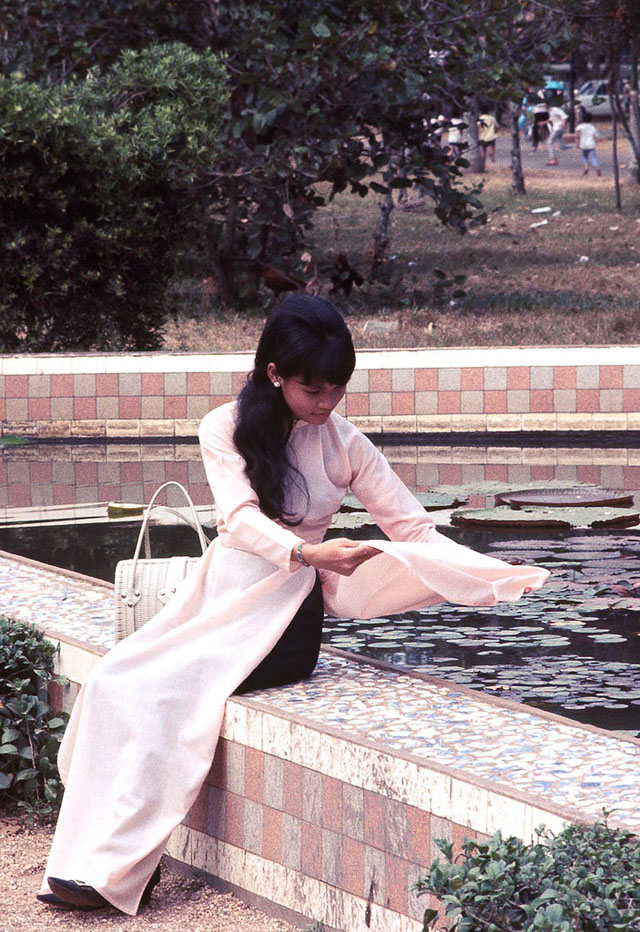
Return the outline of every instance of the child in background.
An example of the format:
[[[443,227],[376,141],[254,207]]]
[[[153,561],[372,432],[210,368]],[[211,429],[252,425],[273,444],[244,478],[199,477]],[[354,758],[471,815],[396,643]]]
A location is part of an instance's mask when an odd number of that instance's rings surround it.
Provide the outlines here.
[[[583,157],[583,174],[588,175],[590,164],[595,168],[598,176],[602,175],[596,153],[596,139],[599,138],[599,134],[592,121],[592,116],[589,112],[585,112],[582,120],[576,128],[576,138]]]

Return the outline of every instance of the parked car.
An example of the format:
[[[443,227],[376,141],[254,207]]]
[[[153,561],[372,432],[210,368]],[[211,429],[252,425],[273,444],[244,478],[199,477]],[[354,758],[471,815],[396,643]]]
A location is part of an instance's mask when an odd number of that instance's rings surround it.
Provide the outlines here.
[[[580,87],[575,96],[576,106],[580,106],[592,114],[592,116],[612,116],[611,102],[609,96],[608,81],[598,80],[589,80]]]

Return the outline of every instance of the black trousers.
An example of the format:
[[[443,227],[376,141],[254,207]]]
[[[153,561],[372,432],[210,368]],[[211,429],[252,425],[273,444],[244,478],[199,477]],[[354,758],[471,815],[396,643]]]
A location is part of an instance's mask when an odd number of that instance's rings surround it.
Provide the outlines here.
[[[324,612],[322,591],[318,574],[312,590],[302,603],[289,625],[270,652],[235,690],[235,694],[241,694],[249,691],[290,684],[308,678],[315,668],[320,650]]]

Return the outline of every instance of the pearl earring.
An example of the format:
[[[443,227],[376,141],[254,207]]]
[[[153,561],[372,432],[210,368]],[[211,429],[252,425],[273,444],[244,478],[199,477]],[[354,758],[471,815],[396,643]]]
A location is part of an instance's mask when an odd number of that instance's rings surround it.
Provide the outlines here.
[[[276,381],[273,382],[274,387],[276,388],[280,388],[280,382],[276,380]]]

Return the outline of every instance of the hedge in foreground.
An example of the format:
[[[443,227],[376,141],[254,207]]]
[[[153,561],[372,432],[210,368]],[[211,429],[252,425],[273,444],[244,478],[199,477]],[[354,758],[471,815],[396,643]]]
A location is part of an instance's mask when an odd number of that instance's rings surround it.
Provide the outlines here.
[[[59,806],[62,794],[62,786],[56,766],[57,754],[69,716],[55,713],[46,700],[46,684],[52,680],[54,659],[57,650],[35,626],[0,618],[0,793],[24,807],[42,812],[51,811]]]
[[[625,830],[612,829],[607,824],[605,820],[592,826],[570,825],[556,836],[543,829],[537,829],[538,840],[528,846],[515,837],[503,838],[499,832],[486,844],[465,840],[460,858],[454,860],[451,843],[440,840],[436,843],[447,859],[433,861],[428,877],[419,879],[414,888],[420,893],[431,893],[439,898],[444,908],[443,917],[435,909],[426,909],[424,917],[424,932],[436,926],[454,932],[640,932],[640,839]]]

